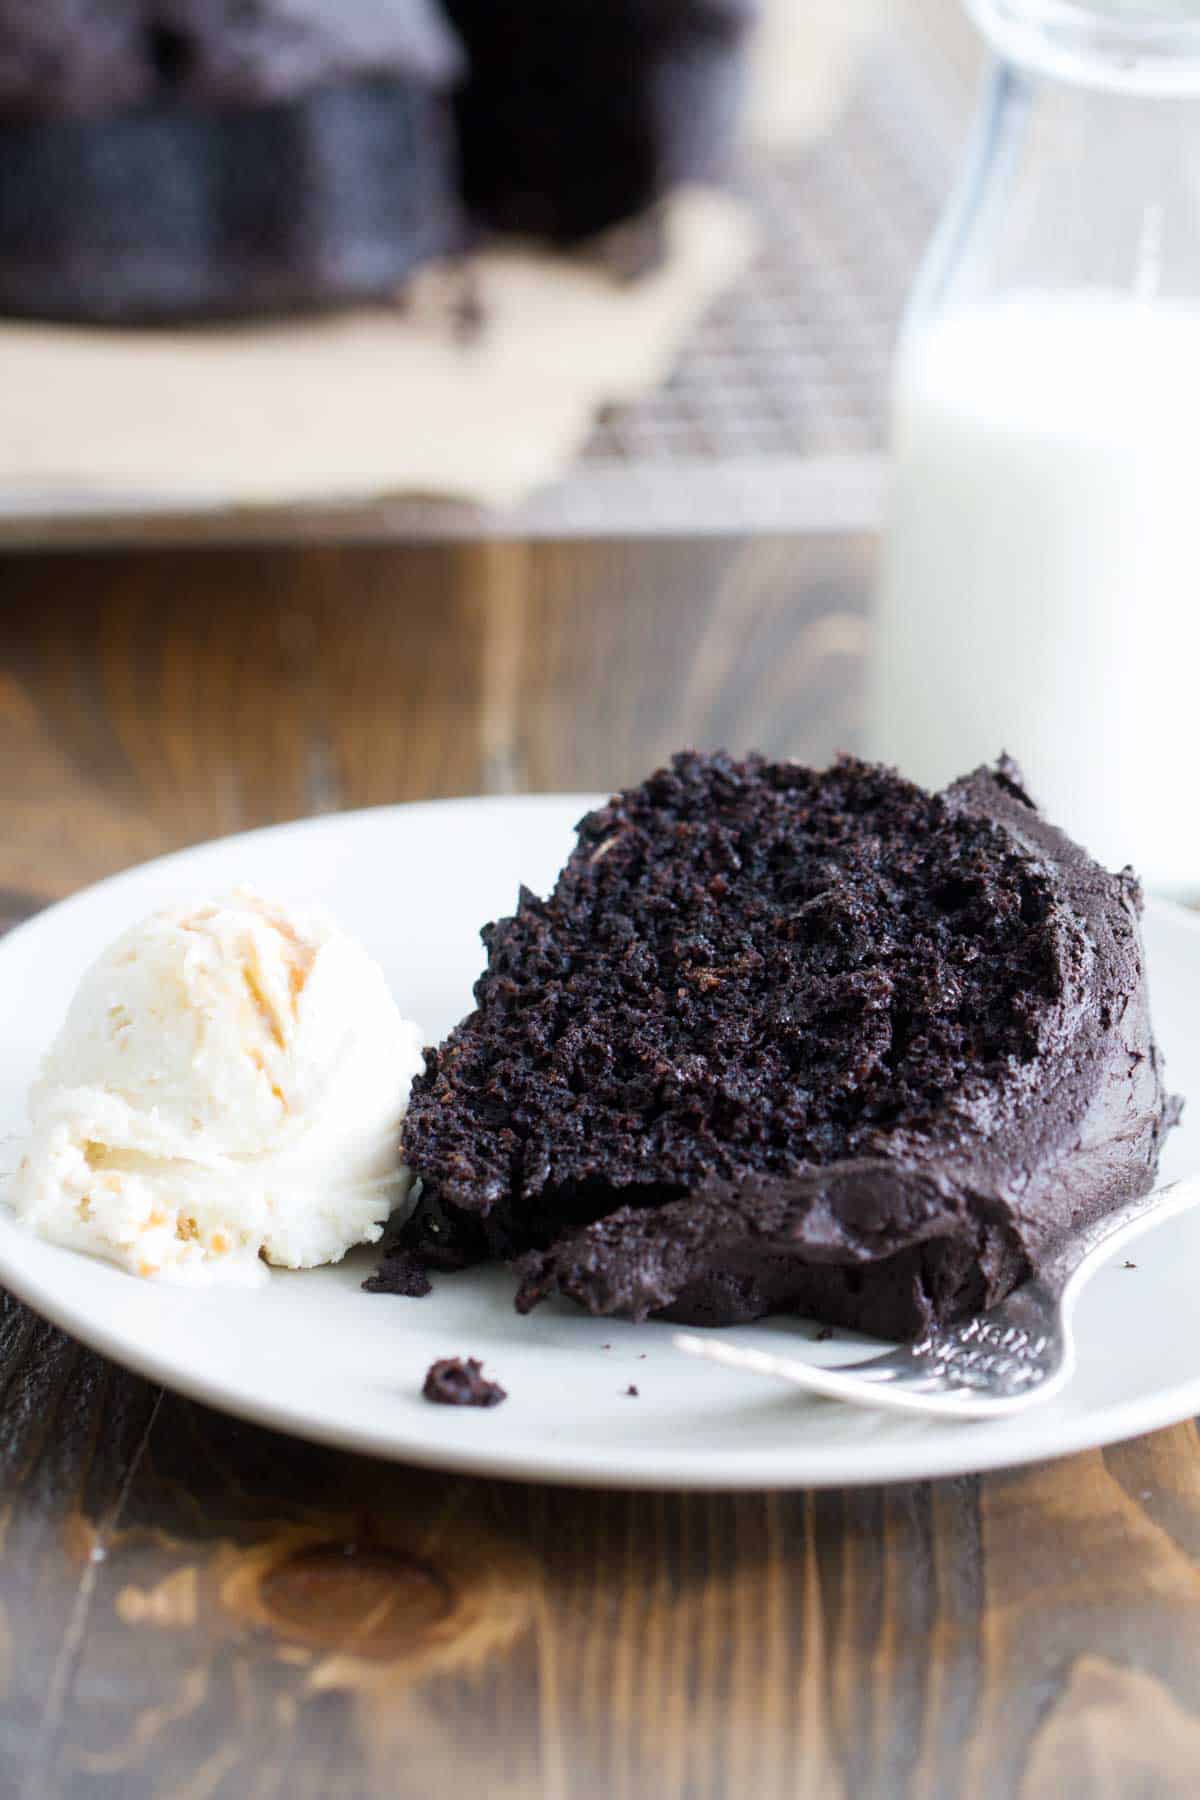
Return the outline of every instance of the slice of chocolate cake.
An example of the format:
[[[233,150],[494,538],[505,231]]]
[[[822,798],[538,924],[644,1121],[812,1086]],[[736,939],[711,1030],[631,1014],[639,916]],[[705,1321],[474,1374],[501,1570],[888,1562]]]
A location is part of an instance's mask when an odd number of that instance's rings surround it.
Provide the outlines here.
[[[1175,1119],[1150,1031],[1135,877],[1109,874],[1039,815],[1007,760],[931,796],[885,769],[846,759],[823,773],[788,764],[687,754],[581,822],[577,847],[547,901],[523,891],[516,915],[484,930],[489,965],[476,986],[477,1008],[426,1061],[405,1122],[404,1152],[422,1187],[401,1240],[432,1266],[522,1255],[521,1311],[558,1291],[596,1312],[724,1325],[784,1309],[891,1337],[908,1337],[996,1302],[1064,1231],[1152,1184],[1163,1133]]]

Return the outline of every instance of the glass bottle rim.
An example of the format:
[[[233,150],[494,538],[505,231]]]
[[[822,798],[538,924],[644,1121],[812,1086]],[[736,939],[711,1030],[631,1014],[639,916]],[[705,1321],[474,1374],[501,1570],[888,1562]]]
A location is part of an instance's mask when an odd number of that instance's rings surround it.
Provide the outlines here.
[[[1027,0],[966,0],[967,8],[997,53],[1006,60],[1072,82],[1121,92],[1166,95],[1200,94],[1200,11],[1190,4],[1185,12],[1176,0]]]

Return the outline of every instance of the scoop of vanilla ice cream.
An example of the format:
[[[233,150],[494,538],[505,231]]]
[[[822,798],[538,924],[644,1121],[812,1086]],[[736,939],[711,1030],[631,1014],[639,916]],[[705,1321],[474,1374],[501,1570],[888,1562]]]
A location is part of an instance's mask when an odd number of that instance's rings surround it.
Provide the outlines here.
[[[48,1239],[112,1260],[146,1277],[256,1281],[265,1278],[262,1260],[296,1269],[337,1260],[353,1245],[377,1240],[386,1217],[405,1200],[409,1180],[399,1160],[399,1136],[412,1078],[422,1065],[421,1033],[400,1015],[381,970],[361,946],[320,909],[294,909],[241,892],[220,900],[165,909],[127,931],[86,973],[29,1099],[32,1134],[9,1196],[19,1219]]]

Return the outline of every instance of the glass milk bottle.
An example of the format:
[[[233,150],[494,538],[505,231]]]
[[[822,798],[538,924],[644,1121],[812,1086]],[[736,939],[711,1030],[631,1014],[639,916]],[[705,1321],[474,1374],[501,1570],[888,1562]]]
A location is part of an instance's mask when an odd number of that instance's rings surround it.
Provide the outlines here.
[[[1200,0],[969,0],[996,56],[963,178],[917,284],[897,354],[893,421],[894,485],[879,597],[879,626],[868,716],[870,753],[935,786],[1007,750],[1023,765],[1031,792],[1048,813],[1113,868],[1132,861],[1151,888],[1200,892]]]

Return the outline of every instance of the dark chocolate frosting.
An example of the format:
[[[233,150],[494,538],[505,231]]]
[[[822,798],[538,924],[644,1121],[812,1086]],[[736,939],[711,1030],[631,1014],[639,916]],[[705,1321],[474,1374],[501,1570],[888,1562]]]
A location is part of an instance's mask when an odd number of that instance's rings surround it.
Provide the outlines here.
[[[521,1310],[558,1291],[594,1311],[727,1324],[785,1308],[893,1337],[994,1304],[1066,1231],[1152,1185],[1163,1133],[1175,1119],[1151,1033],[1135,877],[1108,873],[1036,811],[1007,760],[930,797],[887,771],[845,759],[823,775],[786,764],[687,756],[582,822],[577,847],[548,902],[523,894],[516,916],[484,932],[490,954],[473,1013],[436,1052],[416,1085],[403,1145],[423,1191],[404,1240],[435,1264],[522,1253]]]

